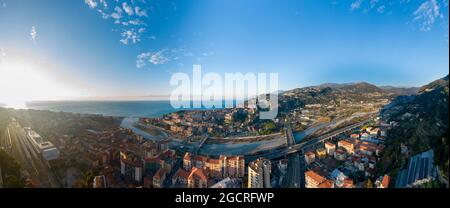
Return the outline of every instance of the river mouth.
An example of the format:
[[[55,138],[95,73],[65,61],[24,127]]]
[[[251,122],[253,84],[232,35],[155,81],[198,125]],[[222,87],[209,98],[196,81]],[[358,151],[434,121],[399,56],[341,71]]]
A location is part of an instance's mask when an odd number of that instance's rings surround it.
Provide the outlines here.
[[[280,133],[267,136],[267,139],[252,140],[245,138],[229,138],[228,142],[226,138],[218,138],[218,142],[213,139],[211,143],[207,141],[199,150],[199,154],[212,156],[229,155],[253,155],[262,152],[270,151],[284,147],[287,145],[286,138]],[[162,136],[153,135],[137,127],[136,125],[139,121],[139,117],[124,117],[119,127],[130,129],[136,134],[142,136],[146,140],[157,142],[171,137],[170,136],[160,137]],[[306,137],[316,132],[316,131],[331,124],[329,123],[321,123],[300,132],[294,132],[294,139],[297,144],[301,142]],[[173,142],[173,147],[178,147],[182,145],[180,142]],[[195,147],[195,144],[182,144],[188,147]]]
[[[138,123],[139,119],[138,117],[124,117],[120,125],[120,127],[125,128],[132,130],[135,134],[142,136],[145,140],[149,140],[157,142],[162,140],[165,138],[153,135],[152,135],[136,127],[135,125]]]

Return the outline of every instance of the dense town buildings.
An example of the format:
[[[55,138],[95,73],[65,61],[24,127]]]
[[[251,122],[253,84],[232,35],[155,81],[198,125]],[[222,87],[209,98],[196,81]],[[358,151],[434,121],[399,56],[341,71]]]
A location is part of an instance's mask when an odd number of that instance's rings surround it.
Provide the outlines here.
[[[263,158],[260,158],[248,164],[248,188],[271,188],[271,161]]]

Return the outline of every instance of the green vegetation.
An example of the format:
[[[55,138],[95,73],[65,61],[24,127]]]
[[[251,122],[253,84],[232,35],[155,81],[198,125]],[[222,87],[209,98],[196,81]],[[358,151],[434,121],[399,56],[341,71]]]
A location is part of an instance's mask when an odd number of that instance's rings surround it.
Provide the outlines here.
[[[294,131],[303,131],[307,129],[307,126],[302,124],[301,122],[296,122],[293,127]]]
[[[427,188],[444,188],[443,183],[442,185],[439,181],[435,180],[433,181],[431,181],[423,185],[425,186],[422,187]]]
[[[2,174],[1,176],[3,179],[3,186],[7,188],[22,188],[25,186],[25,182],[22,177],[20,171],[20,167],[18,163],[16,162],[14,158],[13,158],[4,151],[0,149],[0,165]]]
[[[3,133],[10,121],[10,118],[8,113],[5,108],[0,108],[0,135],[4,134]]]
[[[82,188],[91,188],[93,185],[93,180],[95,177],[95,173],[91,170],[89,170],[85,172],[80,180],[78,181],[76,186]]]
[[[262,129],[261,128],[260,132],[262,135],[266,135],[271,134],[275,132],[277,128],[276,124],[272,121],[268,121],[264,123]]]
[[[364,188],[373,188],[374,187],[373,184],[369,178],[365,183],[364,186]]]
[[[449,123],[449,112],[448,75],[447,77],[436,81],[421,88],[421,93],[416,96],[406,98],[399,98],[407,101],[400,101],[383,112],[383,117],[389,121],[395,121],[399,124],[389,131],[386,141],[386,148],[380,164],[380,171],[385,172],[390,172],[393,176],[406,162],[408,157],[430,149],[434,149],[435,159],[435,163],[447,176],[449,172],[448,164],[449,158],[449,143],[448,139]],[[410,155],[404,155],[400,154],[402,144],[406,145],[410,151]]]

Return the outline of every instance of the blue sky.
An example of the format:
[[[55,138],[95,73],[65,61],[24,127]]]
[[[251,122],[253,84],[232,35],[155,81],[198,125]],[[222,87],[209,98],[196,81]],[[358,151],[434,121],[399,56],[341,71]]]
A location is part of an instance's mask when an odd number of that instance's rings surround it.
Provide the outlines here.
[[[173,87],[169,85],[170,76],[176,72],[191,73],[193,64],[201,64],[204,73],[209,72],[227,73],[232,72],[279,72],[279,87],[284,90],[300,87],[332,82],[339,83],[365,81],[379,85],[419,86],[448,74],[449,64],[448,55],[448,0],[302,0],[131,0],[127,1],[101,0],[0,0],[0,58],[14,62],[26,62],[33,67],[37,78],[39,73],[58,84],[46,86],[50,88],[67,88],[67,91],[58,91],[58,97],[128,97],[169,94]]]

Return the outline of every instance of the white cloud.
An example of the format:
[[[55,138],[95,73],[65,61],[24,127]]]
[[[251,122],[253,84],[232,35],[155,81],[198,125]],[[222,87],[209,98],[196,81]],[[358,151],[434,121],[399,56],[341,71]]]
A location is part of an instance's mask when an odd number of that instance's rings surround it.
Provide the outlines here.
[[[122,25],[126,26],[133,25],[140,25],[140,22],[137,20],[128,20],[130,21],[126,21],[122,22]]]
[[[214,54],[214,52],[206,52],[202,53],[202,56],[207,57],[209,56],[213,56]]]
[[[106,20],[111,19],[116,26],[113,29],[113,31],[118,31],[120,35],[120,42],[126,45],[130,43],[137,43],[141,41],[141,36],[147,32],[147,25],[146,21],[148,17],[147,12],[148,6],[145,0],[123,0],[125,1],[113,0],[109,1],[105,0],[85,0],[85,3],[92,9],[96,9],[97,12],[100,13],[102,18]]]
[[[377,8],[377,12],[380,13],[384,13],[385,9],[385,7],[386,6],[382,5],[381,6]]]
[[[155,52],[150,52],[142,53],[137,56],[136,67],[138,68],[142,68],[146,66],[148,64],[159,65],[168,63],[171,60],[169,52],[167,49],[165,49]]]
[[[108,6],[107,2],[105,1],[107,0],[100,0],[100,3],[104,6],[102,7],[107,8]]]
[[[31,28],[30,35],[32,40],[35,41],[36,41],[37,37],[37,31],[35,26],[32,26]]]
[[[112,13],[111,16],[114,20],[115,18],[115,23],[120,23],[120,19],[122,18],[122,12],[123,12],[121,8],[117,6],[114,9],[115,12]]]
[[[7,8],[7,6],[6,2],[3,2],[2,5],[3,8]]]
[[[0,49],[0,67],[4,62],[8,61],[5,59],[7,58],[7,54],[5,49],[1,48]],[[1,68],[0,70],[1,72]]]
[[[130,40],[134,44],[140,41],[140,38],[138,34],[133,30],[127,30],[121,33],[122,39],[119,41],[126,45],[129,43]]]
[[[362,3],[362,0],[357,0],[351,4],[350,7],[351,10],[356,10],[360,8]]]
[[[182,61],[182,57],[187,57],[185,50],[182,48],[176,48],[172,49],[163,49],[158,51],[152,52],[148,52],[142,53],[137,56],[136,65],[137,68],[143,68],[148,65],[161,65],[176,61]]]
[[[445,11],[449,5],[449,0],[401,0],[397,1],[383,0],[353,0],[350,6],[350,10],[361,10],[365,14],[373,10],[380,14],[386,13],[388,9],[394,6],[394,4],[399,4],[395,6],[403,7],[402,11],[396,10],[398,12],[411,12],[412,18],[412,22],[416,23],[421,31],[430,31],[435,24],[439,21],[441,21],[445,23],[444,19]]]
[[[370,7],[373,8],[379,3],[379,0],[370,0]]]
[[[138,33],[143,33],[147,30],[145,28],[139,28]]]
[[[122,7],[125,12],[126,13],[130,16],[134,15],[134,11],[132,7],[130,6],[125,2],[123,2],[122,5]]]
[[[97,7],[97,2],[94,0],[85,0],[85,2],[89,7],[89,8],[93,9]]]
[[[420,30],[425,31],[430,31],[435,22],[437,18],[443,18],[443,14],[441,13],[439,3],[435,0],[427,0],[420,5],[418,9],[414,11],[413,16],[414,14],[414,21],[419,21],[420,23]]]
[[[138,6],[135,7],[135,12],[137,16],[141,17],[145,17],[147,16],[147,12],[144,10],[143,10]]]
[[[6,57],[7,53],[6,55],[6,50],[2,48],[0,48],[0,58]]]

